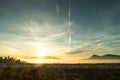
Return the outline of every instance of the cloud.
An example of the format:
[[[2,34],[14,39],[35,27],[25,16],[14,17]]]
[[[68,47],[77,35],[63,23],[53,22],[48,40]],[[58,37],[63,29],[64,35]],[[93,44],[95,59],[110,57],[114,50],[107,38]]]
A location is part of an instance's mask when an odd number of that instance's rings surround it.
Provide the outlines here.
[[[79,54],[84,52],[86,51],[79,49],[81,48],[75,48],[70,50],[69,50],[64,53],[69,54]]]
[[[61,60],[61,58],[49,56],[46,56],[42,58],[49,59],[57,59]]]
[[[68,33],[66,32],[63,32],[59,33],[53,34],[44,38],[43,40],[53,40],[60,37],[64,36]]]
[[[88,53],[93,54],[97,53],[95,54],[99,53],[103,53],[101,54],[106,53],[110,53],[112,49],[113,50],[115,49],[107,46],[103,43],[99,42],[100,43],[96,43],[92,42],[94,43],[90,42],[84,42],[82,43],[80,44],[82,45],[79,45],[74,48],[69,49],[65,52],[63,53],[68,54],[74,55],[77,54],[85,54],[83,53],[87,54],[85,53],[89,54]]]
[[[86,45],[84,43],[81,44],[81,46],[78,45],[73,48],[68,49],[67,51],[65,51],[65,54],[79,54],[85,52],[84,48],[83,47],[86,47]],[[88,47],[88,46],[87,46]]]
[[[54,59],[61,60],[61,58],[50,56],[40,57],[34,56],[32,57],[24,57],[22,58],[29,59]]]
[[[30,59],[35,59],[40,57],[23,57],[21,58]]]

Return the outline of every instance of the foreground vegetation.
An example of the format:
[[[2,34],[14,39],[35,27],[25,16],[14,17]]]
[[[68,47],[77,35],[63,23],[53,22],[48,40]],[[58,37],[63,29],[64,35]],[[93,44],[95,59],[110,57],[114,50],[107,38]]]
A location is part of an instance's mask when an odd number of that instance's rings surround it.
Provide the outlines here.
[[[4,56],[4,58],[0,58],[0,80],[120,80],[120,64],[51,64],[39,65],[35,66],[37,65],[31,65],[16,59],[9,57],[5,58]],[[4,63],[7,66],[3,66]],[[17,65],[19,66],[16,66]]]
[[[17,59],[12,57],[6,56],[8,57],[0,57],[0,64],[15,65],[16,64],[28,64],[26,62],[22,61],[19,59]]]

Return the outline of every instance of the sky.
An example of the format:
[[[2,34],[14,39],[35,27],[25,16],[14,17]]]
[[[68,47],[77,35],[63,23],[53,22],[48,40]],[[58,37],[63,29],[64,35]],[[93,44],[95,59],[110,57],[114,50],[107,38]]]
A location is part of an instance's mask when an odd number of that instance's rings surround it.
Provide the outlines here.
[[[120,0],[0,0],[0,56],[11,56],[22,59],[23,60],[34,63],[67,63],[74,63],[85,62],[80,60],[89,57],[94,54],[100,55],[109,54],[120,54]],[[40,55],[41,50],[45,49],[46,54],[43,59]]]

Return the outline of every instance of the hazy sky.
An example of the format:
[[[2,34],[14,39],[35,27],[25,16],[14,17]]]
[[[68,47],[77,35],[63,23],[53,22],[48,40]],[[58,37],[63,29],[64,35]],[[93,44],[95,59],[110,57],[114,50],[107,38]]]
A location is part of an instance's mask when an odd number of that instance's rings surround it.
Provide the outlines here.
[[[120,0],[0,0],[0,56],[14,56],[19,57],[30,62],[41,62],[39,58],[37,58],[39,51],[39,49],[44,48],[46,48],[47,52],[47,54],[44,62],[65,62],[63,61],[70,62],[78,62],[82,58],[87,57],[93,54],[103,55],[104,54],[120,54]]]

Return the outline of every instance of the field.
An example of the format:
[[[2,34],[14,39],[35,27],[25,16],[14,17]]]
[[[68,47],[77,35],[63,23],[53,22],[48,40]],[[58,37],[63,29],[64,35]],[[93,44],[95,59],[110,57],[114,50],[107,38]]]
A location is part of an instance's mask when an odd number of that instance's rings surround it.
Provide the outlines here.
[[[107,64],[37,64],[39,65],[29,64],[10,65],[4,64],[0,64],[0,80],[120,80],[120,64],[118,63],[109,63]]]

